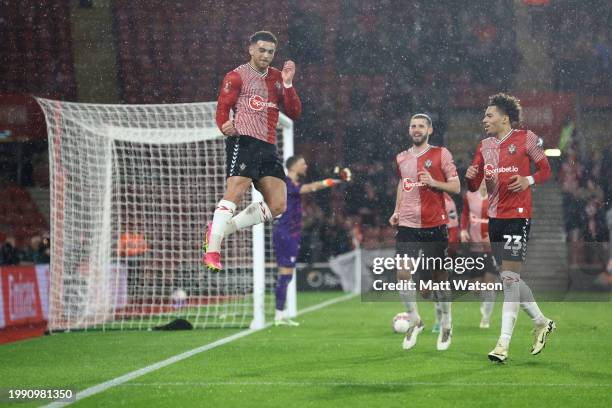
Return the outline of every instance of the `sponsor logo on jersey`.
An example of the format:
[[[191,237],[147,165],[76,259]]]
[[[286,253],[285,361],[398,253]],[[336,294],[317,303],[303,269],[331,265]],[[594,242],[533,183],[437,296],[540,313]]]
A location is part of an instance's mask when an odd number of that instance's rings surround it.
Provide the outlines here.
[[[223,88],[226,93],[230,92],[232,86],[232,82],[230,81],[226,81]]]
[[[428,160],[425,161],[424,165],[426,168],[430,168],[432,165],[432,161],[428,159]]]
[[[279,90],[281,89],[281,85],[279,81],[276,81],[275,84],[276,89]]]
[[[261,96],[257,95],[254,95],[249,98],[249,107],[254,110],[256,111],[260,111],[264,109],[265,108],[275,108],[277,107],[276,103],[272,102],[266,102]]]
[[[508,147],[508,151],[510,154],[514,154],[516,151],[516,146],[514,144],[510,144]]]
[[[484,165],[484,173],[485,179],[490,180],[496,175],[502,173],[516,173],[519,171],[518,167],[514,166],[501,167],[495,168],[492,163],[488,163]]]
[[[409,178],[404,178],[403,181],[403,187],[404,191],[408,192],[412,191],[415,187],[421,187],[426,186],[426,184],[422,182],[414,182]]]

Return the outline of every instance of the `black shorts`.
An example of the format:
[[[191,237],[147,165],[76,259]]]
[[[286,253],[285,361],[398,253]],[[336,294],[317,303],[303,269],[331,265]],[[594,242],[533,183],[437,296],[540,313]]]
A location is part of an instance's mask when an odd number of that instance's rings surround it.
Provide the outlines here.
[[[481,278],[486,273],[497,274],[497,264],[495,258],[491,252],[470,252],[468,256],[475,260],[480,258],[481,262],[477,263],[474,267],[467,270],[465,275],[472,279],[477,278]]]
[[[503,260],[524,262],[526,258],[527,245],[530,229],[530,219],[518,218],[501,219],[499,218],[489,218],[489,236],[496,262],[500,266]]]
[[[256,181],[266,176],[270,176],[285,180],[285,174],[282,162],[278,155],[275,144],[268,143],[250,136],[232,136],[225,139],[226,149],[226,177],[238,176],[247,177]]]
[[[396,253],[401,256],[406,255],[411,258],[416,258],[420,256],[427,258],[439,258],[443,261],[448,255],[448,232],[446,224],[437,227],[427,228],[422,228],[398,227],[396,237]],[[436,270],[440,268],[420,268],[421,271],[427,271]]]

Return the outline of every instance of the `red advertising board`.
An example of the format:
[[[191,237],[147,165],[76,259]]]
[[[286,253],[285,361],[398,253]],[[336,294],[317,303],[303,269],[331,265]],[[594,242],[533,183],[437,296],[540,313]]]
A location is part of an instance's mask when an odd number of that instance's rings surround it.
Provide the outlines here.
[[[30,265],[28,266],[0,267],[0,344],[43,334],[47,328],[46,315],[47,305],[42,304],[48,300],[48,265],[40,266]]]

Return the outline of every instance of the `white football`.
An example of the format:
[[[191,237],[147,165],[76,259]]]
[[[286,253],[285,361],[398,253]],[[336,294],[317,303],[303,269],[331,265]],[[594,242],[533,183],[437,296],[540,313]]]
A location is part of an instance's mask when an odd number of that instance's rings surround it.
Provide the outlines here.
[[[402,333],[402,334],[407,332],[410,326],[410,316],[407,312],[402,312],[395,315],[392,321],[392,328],[395,333]]]
[[[172,299],[174,308],[181,308],[186,305],[187,296],[186,292],[182,289],[177,289],[173,292],[172,297]]]

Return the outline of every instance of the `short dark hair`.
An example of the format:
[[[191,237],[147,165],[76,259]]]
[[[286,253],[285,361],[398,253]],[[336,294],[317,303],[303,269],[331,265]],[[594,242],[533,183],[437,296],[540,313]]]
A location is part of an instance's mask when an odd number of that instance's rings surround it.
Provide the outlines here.
[[[428,123],[429,127],[432,127],[433,122],[430,116],[424,113],[419,113],[413,115],[410,120],[415,119],[425,119]]]
[[[522,108],[519,101],[516,97],[503,93],[499,93],[489,97],[488,106],[494,106],[504,114],[508,116],[511,124],[511,126],[518,126],[521,124]]]
[[[257,43],[258,41],[262,41],[271,42],[275,44],[279,44],[275,35],[268,31],[258,31],[250,36],[249,40],[249,44],[251,45]]]
[[[305,158],[300,154],[289,157],[288,160],[287,158],[285,165],[288,170],[290,170],[293,165],[299,160]]]

